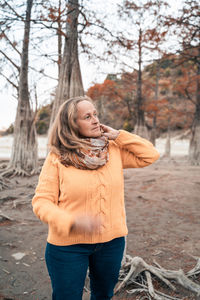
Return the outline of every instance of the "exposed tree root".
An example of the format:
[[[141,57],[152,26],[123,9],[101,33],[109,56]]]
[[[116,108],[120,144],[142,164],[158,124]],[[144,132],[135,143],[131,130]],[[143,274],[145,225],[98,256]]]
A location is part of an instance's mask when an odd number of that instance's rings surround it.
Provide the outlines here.
[[[13,219],[4,214],[1,210],[0,213],[0,223],[7,221],[13,221]]]
[[[194,257],[197,261],[196,266],[191,270],[185,274],[181,269],[177,271],[169,270],[165,269],[156,262],[154,267],[146,263],[142,258],[138,257],[132,257],[126,254],[126,262],[122,266],[120,272],[120,276],[119,280],[122,281],[118,286],[115,291],[115,293],[119,292],[122,288],[126,288],[129,286],[134,284],[139,287],[126,291],[131,294],[136,293],[145,293],[147,297],[146,299],[166,300],[169,299],[178,299],[180,298],[173,297],[160,292],[154,289],[152,281],[151,274],[158,278],[163,282],[171,289],[174,291],[176,290],[176,286],[169,281],[172,280],[186,289],[194,292],[198,297],[200,294],[200,285],[194,282],[188,278],[200,273],[200,258]],[[142,283],[137,282],[138,277],[142,278]]]
[[[3,169],[5,169],[7,166],[7,161],[5,160],[6,161],[2,160],[0,162],[0,170]]]
[[[197,262],[194,268],[187,272],[187,276],[189,277],[197,275],[200,273],[200,258],[198,257],[192,256],[193,258],[197,260]]]
[[[29,172],[24,170],[20,168],[15,168],[12,167],[5,169],[1,174],[2,177],[12,178],[16,176],[26,177],[31,176],[35,174],[38,174],[39,170],[40,169],[36,168],[32,170]]]
[[[0,177],[0,190],[1,192],[4,188],[5,189],[9,187],[9,183],[8,180],[3,179],[5,178]]]
[[[14,200],[12,206],[12,208],[16,208],[20,206],[21,205],[26,205],[30,203],[26,200],[28,199],[24,199],[22,200]]]

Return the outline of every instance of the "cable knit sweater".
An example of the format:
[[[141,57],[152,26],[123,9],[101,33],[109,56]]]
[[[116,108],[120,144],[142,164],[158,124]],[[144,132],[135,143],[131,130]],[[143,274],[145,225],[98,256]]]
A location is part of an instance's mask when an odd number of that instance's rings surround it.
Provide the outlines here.
[[[49,229],[47,241],[52,244],[57,245],[70,245],[80,243],[97,243],[106,242],[118,237],[125,236],[128,232],[126,223],[126,219],[124,203],[124,191],[123,168],[137,168],[144,167],[149,165],[159,158],[159,154],[150,142],[138,136],[122,130],[121,129],[118,137],[113,141],[109,141],[109,161],[102,167],[96,170],[80,170],[72,166],[66,167],[60,163],[58,157],[53,153],[49,153],[42,168],[35,194],[32,201],[33,210],[39,219],[48,224]],[[99,216],[101,220],[99,231],[92,234],[84,233],[78,234],[70,230],[74,220],[78,216],[85,214],[95,216]]]

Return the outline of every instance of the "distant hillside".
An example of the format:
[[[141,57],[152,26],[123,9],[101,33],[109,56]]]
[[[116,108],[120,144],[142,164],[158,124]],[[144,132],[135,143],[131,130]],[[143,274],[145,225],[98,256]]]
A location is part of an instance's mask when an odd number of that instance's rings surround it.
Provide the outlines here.
[[[173,130],[186,130],[190,128],[193,120],[195,105],[195,86],[196,82],[195,77],[195,68],[192,62],[184,62],[180,56],[171,55],[171,56],[160,60],[159,64],[155,62],[146,66],[142,73],[142,94],[143,98],[146,124],[150,130],[153,125],[153,117],[156,116],[156,121],[158,132],[165,132],[169,126]],[[94,99],[97,106],[100,111],[100,115],[104,122],[118,128],[122,127],[128,130],[133,130],[135,122],[135,107],[137,104],[137,70],[132,73],[123,73],[120,77],[110,73],[102,84],[96,84],[88,90],[88,95]]]
[[[52,109],[52,104],[48,104],[39,109],[37,114],[36,129],[38,134],[46,134],[48,130],[49,126],[51,113]]]

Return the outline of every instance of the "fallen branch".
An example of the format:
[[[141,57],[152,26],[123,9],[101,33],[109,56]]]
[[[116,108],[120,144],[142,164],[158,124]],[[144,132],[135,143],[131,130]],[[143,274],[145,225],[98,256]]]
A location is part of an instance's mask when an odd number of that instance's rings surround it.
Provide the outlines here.
[[[178,283],[185,288],[193,292],[196,292],[198,296],[199,294],[200,296],[200,285],[199,285],[195,283],[187,277],[181,269],[177,271],[167,270],[162,267],[161,266],[157,264],[159,267],[157,268],[162,275],[163,276],[168,279],[172,279],[177,281],[177,283]]]
[[[21,205],[27,205],[28,204],[29,206],[30,202],[26,199],[28,198],[24,199],[20,200],[22,199],[17,200],[14,200],[12,204],[12,208],[16,208]]]
[[[158,277],[161,281],[165,282],[165,284],[173,290],[175,290],[175,287],[165,278],[158,272],[156,268],[147,264],[142,258],[138,257],[134,257],[130,262],[129,260],[130,268],[130,269],[128,273],[122,282],[118,287],[116,290],[117,293],[126,283],[127,285],[129,278],[134,279],[145,270],[148,271]],[[127,266],[125,263],[124,267],[126,268]]]
[[[132,258],[130,255],[126,255],[126,260],[122,267],[120,271],[119,281],[122,281],[118,286],[115,291],[115,293],[119,292],[122,288],[126,288],[131,285],[135,284],[139,286],[139,288],[136,288],[126,291],[130,294],[136,293],[140,293],[144,292],[150,299],[161,300],[172,299],[176,300],[180,298],[170,296],[155,290],[152,281],[151,274],[158,278],[174,291],[177,289],[169,280],[177,281],[175,282],[180,285],[186,289],[196,293],[198,297],[200,294],[200,285],[194,282],[187,277],[191,277],[200,273],[200,258],[196,258],[197,262],[195,267],[185,274],[181,269],[177,271],[164,269],[156,262],[154,262],[156,266],[148,265],[141,257],[136,257]],[[142,278],[142,284],[137,282],[138,277]]]
[[[198,275],[200,272],[200,258],[196,257],[193,256],[193,258],[197,260],[196,266],[194,268],[187,272],[187,276],[190,277],[196,275]]]
[[[181,298],[173,297],[165,294],[159,291],[155,290],[153,291],[155,291],[157,295],[155,296],[161,296],[160,299],[165,300],[169,299],[172,300],[182,300]],[[140,293],[144,293],[148,294],[148,288],[144,286],[145,287],[133,289],[131,290],[127,290],[128,295],[129,294]],[[155,297],[154,299],[156,299]],[[149,300],[149,297],[148,298]]]
[[[0,223],[7,221],[13,221],[13,219],[9,217],[0,211]]]

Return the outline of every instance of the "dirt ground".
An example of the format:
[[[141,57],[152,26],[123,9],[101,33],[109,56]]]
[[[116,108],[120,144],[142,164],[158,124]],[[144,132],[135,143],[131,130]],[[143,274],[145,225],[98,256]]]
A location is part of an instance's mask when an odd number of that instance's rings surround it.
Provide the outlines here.
[[[167,269],[177,270],[181,268],[185,272],[191,269],[196,262],[192,256],[200,256],[200,166],[189,166],[185,157],[179,157],[171,159],[161,159],[152,165],[143,169],[130,169],[124,171],[125,183],[125,193],[128,228],[129,228],[127,253],[133,256],[139,256],[152,265],[154,260]],[[0,217],[0,265],[0,299],[31,300],[51,300],[51,287],[44,260],[44,253],[46,244],[47,226],[41,223],[32,213],[31,201],[38,178],[36,175],[29,178],[16,177],[11,179],[8,188],[0,192],[0,212],[12,220]],[[181,299],[198,299],[198,297],[182,288],[179,288],[176,295]],[[128,295],[125,291],[113,299],[147,299],[137,295]],[[85,293],[84,300],[89,299],[89,295]],[[200,278],[195,278],[200,284]],[[0,166],[6,163],[1,161]]]

